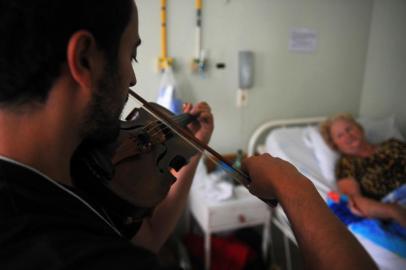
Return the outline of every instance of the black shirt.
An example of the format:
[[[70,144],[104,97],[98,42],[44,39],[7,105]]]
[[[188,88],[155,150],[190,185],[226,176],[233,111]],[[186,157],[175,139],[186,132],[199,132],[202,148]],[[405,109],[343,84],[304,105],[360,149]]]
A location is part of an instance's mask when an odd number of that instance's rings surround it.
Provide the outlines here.
[[[95,208],[93,204],[52,180],[31,169],[14,162],[0,159],[0,269],[155,269],[159,268],[156,258],[152,253],[135,246],[128,240],[121,236],[104,215]]]

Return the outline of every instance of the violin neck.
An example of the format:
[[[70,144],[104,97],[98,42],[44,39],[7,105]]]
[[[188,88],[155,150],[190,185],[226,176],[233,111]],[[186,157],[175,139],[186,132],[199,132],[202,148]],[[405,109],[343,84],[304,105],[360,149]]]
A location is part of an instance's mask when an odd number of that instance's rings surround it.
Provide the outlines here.
[[[190,123],[196,120],[197,117],[187,113],[183,113],[183,114],[178,115],[173,118],[174,121],[178,124],[183,127],[185,127]]]

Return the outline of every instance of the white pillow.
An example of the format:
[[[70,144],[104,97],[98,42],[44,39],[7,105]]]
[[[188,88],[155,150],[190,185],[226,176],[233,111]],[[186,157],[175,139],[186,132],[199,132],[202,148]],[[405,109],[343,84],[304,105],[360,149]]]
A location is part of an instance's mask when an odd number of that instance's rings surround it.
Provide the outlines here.
[[[309,127],[305,129],[304,138],[306,145],[313,149],[322,174],[328,181],[335,181],[335,166],[339,156],[339,154],[333,150],[326,144],[319,131],[319,127]],[[394,116],[390,116],[382,119],[374,119],[363,117],[356,120],[364,127],[365,135],[369,142],[374,143],[378,143],[391,138],[396,138],[400,140],[405,140],[396,126]]]
[[[361,117],[356,120],[363,126],[365,133],[366,137],[370,143],[379,143],[391,138],[395,138],[403,141],[404,139],[400,131],[395,123],[395,118],[393,115],[388,117],[380,119],[373,119],[365,117]]]
[[[319,131],[319,127],[307,127],[304,132],[304,136],[305,144],[311,148],[312,148],[316,158],[318,164],[322,174],[327,181],[331,183],[335,182],[335,166],[337,161],[339,157],[338,153],[330,148],[325,142]]]

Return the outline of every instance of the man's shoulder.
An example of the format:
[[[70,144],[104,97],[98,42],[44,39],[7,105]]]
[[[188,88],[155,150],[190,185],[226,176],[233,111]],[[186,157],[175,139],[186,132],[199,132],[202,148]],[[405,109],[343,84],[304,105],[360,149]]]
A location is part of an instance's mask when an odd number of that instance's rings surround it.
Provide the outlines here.
[[[155,256],[146,250],[136,247],[132,243],[115,232],[106,218],[83,199],[69,191],[62,189],[39,175],[28,170],[8,163],[0,163],[0,169],[2,173],[0,181],[0,269],[152,269],[157,268]]]

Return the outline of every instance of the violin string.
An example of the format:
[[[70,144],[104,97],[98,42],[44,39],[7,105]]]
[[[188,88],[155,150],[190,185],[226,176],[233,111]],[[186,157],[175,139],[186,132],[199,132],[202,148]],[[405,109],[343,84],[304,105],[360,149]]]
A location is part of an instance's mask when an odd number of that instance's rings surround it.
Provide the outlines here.
[[[150,135],[153,139],[160,131],[158,131],[163,129],[160,126],[164,125],[158,121],[151,121],[151,123],[146,124],[144,127],[144,129],[146,129],[148,133],[155,132],[154,134]],[[140,147],[145,144],[142,143],[137,141],[135,145],[136,145],[136,148],[140,148]],[[185,117],[187,116],[182,116]],[[150,129],[149,131],[147,130]]]
[[[181,114],[183,115],[180,115],[175,118],[173,118],[177,121],[181,122],[185,120],[189,117],[190,117],[190,116],[186,114]],[[153,121],[150,123],[146,124],[144,128],[148,128],[154,125],[156,125],[163,124],[158,121]],[[157,127],[155,128],[159,128],[161,127]]]
[[[162,129],[161,127],[163,124],[158,121],[154,121],[150,123],[149,123],[144,126],[144,129],[148,130],[149,133],[154,132],[158,132]],[[157,131],[154,130],[156,129]]]
[[[166,137],[172,134],[171,132],[171,128],[169,127],[165,124],[158,120],[159,121],[152,121],[144,126],[144,128],[152,139],[157,138],[158,134],[162,133]],[[190,115],[185,113],[171,118],[175,121],[180,123],[184,121],[188,118],[190,117]],[[136,147],[139,148],[144,144],[137,141],[136,143]]]
[[[145,125],[144,130],[145,128],[148,132],[149,133],[153,133],[153,134],[154,136],[157,132],[158,133],[162,130],[162,126],[166,127],[164,126],[167,126],[162,123],[163,122],[157,121],[153,121],[152,123]],[[152,132],[156,132],[154,133]]]
[[[152,138],[153,138],[159,134],[159,133],[163,132],[166,136],[172,134],[170,133],[171,129],[168,126],[161,122],[157,121],[153,122],[155,123],[151,123],[145,126],[145,128]],[[189,116],[187,115],[182,115],[177,119],[181,119],[180,121],[186,120]],[[157,126],[152,126],[155,124]],[[166,131],[166,135],[165,133]],[[152,129],[149,129],[150,128]]]
[[[166,131],[168,136],[169,135],[171,130],[167,125],[161,122],[157,121],[155,123],[160,126],[153,127],[149,132],[153,134],[150,135],[151,137],[155,136],[161,132],[165,133]],[[190,116],[186,114],[184,115],[180,115],[177,120],[181,121],[180,122],[185,120],[190,117]],[[148,128],[152,126],[150,125],[149,125]],[[153,130],[156,129],[158,130]],[[153,133],[152,132],[156,132],[154,133]],[[167,132],[168,131],[170,132]]]
[[[158,127],[154,130],[152,131],[155,133],[150,134],[150,137],[155,138],[153,137],[158,136],[158,134],[162,133],[166,136],[170,135],[171,133],[170,134],[171,129],[164,124],[161,123],[160,125],[163,127]]]

